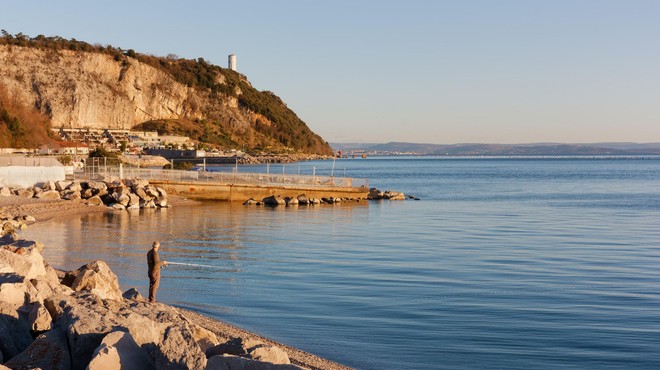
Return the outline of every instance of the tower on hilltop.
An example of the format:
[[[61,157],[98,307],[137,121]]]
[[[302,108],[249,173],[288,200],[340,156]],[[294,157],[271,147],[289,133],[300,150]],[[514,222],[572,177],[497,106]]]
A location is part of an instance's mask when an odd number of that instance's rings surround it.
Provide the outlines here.
[[[237,67],[237,58],[235,54],[230,54],[228,57],[228,68],[234,71],[236,71]]]

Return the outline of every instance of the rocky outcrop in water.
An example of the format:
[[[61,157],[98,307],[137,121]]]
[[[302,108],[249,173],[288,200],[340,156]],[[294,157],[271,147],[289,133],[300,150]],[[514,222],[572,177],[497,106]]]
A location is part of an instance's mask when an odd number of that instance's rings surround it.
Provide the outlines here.
[[[275,346],[240,338],[220,339],[213,333],[195,324],[175,308],[159,303],[148,303],[133,288],[122,295],[115,275],[103,261],[95,261],[70,272],[58,272],[41,257],[42,243],[20,240],[10,233],[0,238],[0,363],[11,369],[60,369],[64,370],[143,369],[302,369],[289,363],[287,354]]]

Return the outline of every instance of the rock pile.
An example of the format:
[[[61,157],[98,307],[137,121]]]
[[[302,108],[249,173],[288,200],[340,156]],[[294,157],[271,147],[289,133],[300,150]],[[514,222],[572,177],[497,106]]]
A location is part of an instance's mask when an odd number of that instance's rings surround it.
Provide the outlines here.
[[[148,303],[133,289],[121,294],[117,277],[103,261],[95,261],[70,272],[55,271],[42,257],[43,244],[18,239],[11,233],[0,238],[0,364],[0,369],[60,369],[64,370],[137,369],[303,369],[290,363],[287,354],[279,348],[263,343],[240,338],[222,338],[189,320],[176,309],[160,303]]]
[[[341,198],[331,197],[313,198],[307,197],[304,193],[295,197],[283,197],[279,195],[275,195],[264,198],[260,201],[250,198],[243,203],[244,205],[271,206],[278,206],[282,205],[286,206],[320,204],[332,204],[344,202],[359,202],[361,198]],[[383,199],[392,200],[404,200],[408,198],[418,200],[420,199],[412,195],[407,197],[404,193],[388,190],[384,192],[374,188],[370,188],[366,200],[379,200]]]
[[[124,179],[126,180],[100,181],[67,181],[47,182],[35,187],[11,189],[5,187],[0,189],[0,196],[17,196],[27,198],[77,200],[82,199],[91,205],[106,205],[117,210],[164,207],[168,206],[167,194],[165,190],[151,185],[147,180],[137,179]]]
[[[399,192],[388,190],[383,192],[375,188],[370,188],[369,195],[368,193],[367,199],[372,200],[388,199],[391,200],[405,200],[406,198],[405,194]]]
[[[327,204],[331,204],[345,202],[359,202],[361,199],[351,198],[329,197],[315,198],[309,197],[305,194],[301,194],[296,197],[283,197],[279,195],[275,195],[264,198],[260,201],[251,198],[242,203],[245,205],[270,206],[289,206],[304,205]]]

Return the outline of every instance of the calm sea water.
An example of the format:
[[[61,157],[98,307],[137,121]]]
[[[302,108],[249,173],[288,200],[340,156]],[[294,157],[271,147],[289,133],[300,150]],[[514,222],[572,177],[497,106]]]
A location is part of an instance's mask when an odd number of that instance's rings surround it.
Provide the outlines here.
[[[133,287],[147,294],[146,253],[152,240],[160,239],[163,259],[204,266],[169,265],[163,272],[158,300],[198,311],[359,369],[660,369],[660,160],[536,160],[405,158],[342,159],[335,162],[315,162],[287,166],[283,171],[368,177],[372,186],[414,194],[422,199],[273,209],[212,202],[196,207],[179,207],[166,210],[96,214],[53,220],[25,231],[24,235],[47,243],[46,258],[57,267],[72,269],[95,259],[104,259],[118,275],[123,290]],[[282,171],[281,167],[269,166],[268,172]]]

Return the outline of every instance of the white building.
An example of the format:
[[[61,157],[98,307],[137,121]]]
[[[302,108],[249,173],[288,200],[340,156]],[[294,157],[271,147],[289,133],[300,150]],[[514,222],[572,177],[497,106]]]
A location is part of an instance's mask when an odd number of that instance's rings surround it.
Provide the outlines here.
[[[234,71],[238,70],[237,69],[237,56],[234,54],[230,54],[228,57],[228,68]]]

